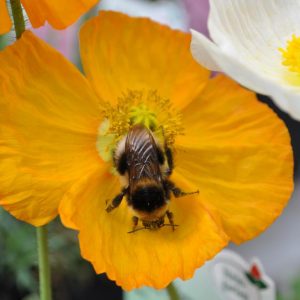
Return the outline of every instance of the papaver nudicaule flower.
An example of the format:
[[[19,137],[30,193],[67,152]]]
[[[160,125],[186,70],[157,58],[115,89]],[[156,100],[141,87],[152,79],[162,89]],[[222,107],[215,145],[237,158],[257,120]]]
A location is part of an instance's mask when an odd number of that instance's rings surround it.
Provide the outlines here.
[[[210,13],[208,23],[211,41],[196,31],[192,31],[192,39],[191,50],[194,57],[199,63],[214,71],[222,71],[243,85],[259,93],[270,96],[280,108],[291,115],[294,119],[300,120],[300,57],[299,53],[300,45],[300,0],[270,0],[266,1],[256,0],[210,0]]]
[[[25,9],[31,23],[34,28],[44,25],[46,21],[52,26],[57,29],[63,29],[75,22],[80,16],[86,12],[99,1],[97,0],[29,0],[21,0],[22,5]],[[8,33],[12,25],[6,5],[6,0],[0,0],[0,34]]]
[[[190,35],[155,23],[145,18],[131,18],[120,13],[102,12],[83,26],[80,35],[81,54],[85,77],[63,57],[29,32],[25,32],[20,40],[0,53],[0,109],[1,113],[0,138],[0,204],[17,218],[38,226],[48,223],[59,214],[65,225],[79,231],[81,255],[92,263],[97,273],[106,272],[110,278],[127,290],[145,285],[161,289],[178,277],[188,280],[193,274],[194,270],[221,250],[231,240],[238,244],[258,235],[280,215],[289,198],[293,188],[293,159],[288,132],[281,120],[265,105],[257,101],[254,95],[224,76],[209,79],[210,73],[194,61],[189,51]],[[143,230],[130,234],[133,213],[126,199],[109,214],[105,204],[120,192],[121,186],[113,161],[113,153],[117,144],[133,125],[142,124],[146,126],[150,119],[154,135],[159,130],[164,132],[165,141],[174,153],[175,165],[171,180],[184,191],[200,190],[200,193],[170,200],[169,208],[178,227],[173,231],[169,226],[156,230]]]

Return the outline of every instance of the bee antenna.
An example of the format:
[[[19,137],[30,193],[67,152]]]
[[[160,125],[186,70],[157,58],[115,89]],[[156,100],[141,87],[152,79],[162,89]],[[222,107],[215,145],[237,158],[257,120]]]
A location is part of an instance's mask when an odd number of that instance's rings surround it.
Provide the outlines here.
[[[134,232],[142,230],[147,229],[146,227],[140,227],[142,228],[138,228],[128,232],[126,233],[134,233]]]

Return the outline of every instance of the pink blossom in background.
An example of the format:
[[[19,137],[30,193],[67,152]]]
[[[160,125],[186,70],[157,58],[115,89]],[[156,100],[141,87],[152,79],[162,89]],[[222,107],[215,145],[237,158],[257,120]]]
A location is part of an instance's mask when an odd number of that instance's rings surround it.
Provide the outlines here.
[[[81,20],[80,20],[71,26],[64,30],[56,30],[51,27],[48,24],[40,28],[36,29],[31,29],[36,35],[45,41],[56,49],[60,52],[67,58],[71,61],[76,64],[78,59],[78,38],[77,40],[78,31],[82,22]]]
[[[190,24],[190,28],[194,29],[208,36],[207,22],[209,9],[209,0],[183,0],[186,6],[186,8],[188,13]]]

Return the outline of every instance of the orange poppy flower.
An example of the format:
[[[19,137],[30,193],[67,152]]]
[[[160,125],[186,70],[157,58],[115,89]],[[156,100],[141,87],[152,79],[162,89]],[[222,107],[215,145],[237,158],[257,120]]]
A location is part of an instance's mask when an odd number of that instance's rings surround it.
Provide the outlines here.
[[[37,1],[33,0],[21,0],[23,6],[26,12],[33,27],[36,28],[42,26],[47,21],[52,26],[56,29],[63,29],[67,27],[76,21],[80,16],[86,12],[99,1],[95,0],[41,0]],[[10,19],[6,5],[6,0],[0,0],[0,34],[6,34],[10,29],[12,24]]]
[[[85,77],[63,57],[29,32],[25,32],[20,40],[0,53],[1,110],[0,167],[0,204],[17,218],[38,226],[51,221],[59,213],[64,224],[79,231],[81,255],[92,263],[97,273],[105,272],[126,290],[146,285],[161,289],[178,277],[185,279],[192,277],[195,269],[210,259],[231,241],[239,243],[255,237],[269,226],[281,213],[289,198],[293,188],[293,159],[288,132],[281,120],[265,105],[257,101],[253,93],[244,89],[225,76],[209,79],[210,73],[195,62],[189,51],[190,35],[155,23],[146,18],[133,18],[114,12],[101,12],[99,16],[89,21],[83,26],[80,36],[81,53]],[[133,125],[142,124],[150,127],[157,139],[164,139],[174,153],[175,167],[170,179],[184,191],[194,191],[199,189],[200,193],[170,200],[169,209],[174,214],[174,222],[179,225],[174,231],[167,226],[154,230],[141,230],[130,234],[133,213],[125,199],[111,213],[106,211],[106,201],[114,198],[122,189],[113,161],[113,149]]]

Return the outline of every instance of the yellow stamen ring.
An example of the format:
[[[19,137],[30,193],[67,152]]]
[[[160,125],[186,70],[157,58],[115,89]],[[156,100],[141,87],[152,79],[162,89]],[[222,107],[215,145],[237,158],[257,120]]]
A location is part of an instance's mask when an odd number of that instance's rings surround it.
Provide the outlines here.
[[[114,105],[106,102],[103,112],[104,120],[99,127],[97,143],[97,149],[100,156],[106,161],[110,160],[112,157],[112,151],[119,140],[121,140],[128,132],[131,127],[137,124],[141,124],[152,130],[161,141],[172,147],[175,141],[176,136],[183,133],[181,118],[181,114],[173,108],[172,104],[169,99],[165,99],[159,96],[156,91],[134,91],[130,90],[119,97],[117,103]]]

